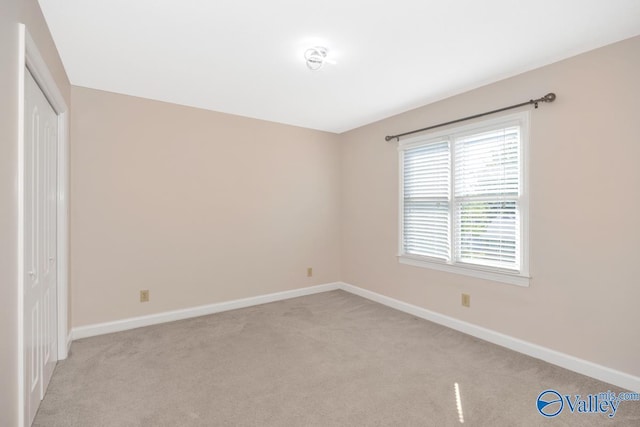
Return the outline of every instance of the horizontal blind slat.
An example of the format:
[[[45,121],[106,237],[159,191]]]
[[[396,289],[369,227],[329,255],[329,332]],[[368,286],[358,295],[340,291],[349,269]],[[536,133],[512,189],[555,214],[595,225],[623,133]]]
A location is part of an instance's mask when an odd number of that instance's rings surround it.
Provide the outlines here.
[[[456,261],[495,267],[518,270],[519,266],[519,223],[518,196],[520,192],[520,131],[518,125],[506,128],[492,130],[459,138],[455,140],[454,193],[457,201],[454,214],[456,219],[457,228],[454,236]]]
[[[403,149],[403,253],[450,260],[452,249],[457,259],[453,261],[510,270],[518,270],[520,261],[520,215],[519,208],[521,188],[521,142],[519,125],[510,126],[459,136],[451,144],[447,138]],[[451,215],[457,230],[451,231]]]
[[[403,252],[408,254],[447,259],[450,255],[449,209],[450,179],[450,149],[448,141],[437,141],[426,145],[410,148],[404,151],[403,167],[404,197],[403,228]]]

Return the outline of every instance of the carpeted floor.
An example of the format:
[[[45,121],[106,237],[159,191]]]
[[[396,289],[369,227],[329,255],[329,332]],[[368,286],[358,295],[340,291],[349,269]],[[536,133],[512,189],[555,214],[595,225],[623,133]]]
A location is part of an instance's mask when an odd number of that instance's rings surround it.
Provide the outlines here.
[[[555,418],[544,418],[536,408],[536,399],[543,390],[554,389],[564,394],[583,395],[622,389],[585,377],[341,291],[334,291],[202,317],[75,341],[69,359],[59,363],[35,421],[34,426],[154,426],[544,426],[640,426],[640,402],[622,402],[612,420],[603,414],[577,414],[566,408]],[[459,406],[456,400],[456,383],[460,398]]]

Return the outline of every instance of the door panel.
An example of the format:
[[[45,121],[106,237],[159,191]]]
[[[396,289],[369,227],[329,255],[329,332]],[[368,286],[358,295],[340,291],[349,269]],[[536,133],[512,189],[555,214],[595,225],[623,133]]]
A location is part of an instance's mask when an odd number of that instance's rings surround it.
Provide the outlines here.
[[[43,121],[43,180],[43,189],[42,193],[43,201],[42,293],[43,315],[42,321],[43,367],[43,396],[53,373],[57,359],[57,277],[56,260],[57,236],[57,117],[54,111],[46,100],[42,99],[48,108],[46,120]]]
[[[39,180],[40,160],[39,121],[40,111],[36,101],[37,97],[36,90],[37,86],[28,72],[25,74],[25,100],[24,161],[25,165],[24,200],[24,215],[25,257],[24,298],[25,364],[27,384],[26,391],[26,413],[30,424],[35,416],[40,398],[42,385],[40,351],[40,280],[39,215],[40,211]]]
[[[24,289],[24,312],[25,378],[27,382],[25,408],[27,420],[31,425],[54,369],[57,358],[57,344],[56,327],[57,321],[56,244],[57,240],[56,225],[57,183],[57,117],[53,109],[29,72],[25,69],[24,185],[24,262],[25,266]]]

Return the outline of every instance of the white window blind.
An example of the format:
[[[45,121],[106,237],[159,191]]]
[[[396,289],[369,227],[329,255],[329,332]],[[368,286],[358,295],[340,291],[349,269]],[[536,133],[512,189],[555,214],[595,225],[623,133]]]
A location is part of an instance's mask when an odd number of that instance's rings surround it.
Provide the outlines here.
[[[455,190],[455,252],[457,261],[519,271],[519,211],[518,206],[520,171],[520,163],[519,148],[520,134],[518,125],[458,138],[455,142],[455,170],[454,174]]]
[[[523,131],[526,125],[526,116],[515,114],[517,118],[494,120],[439,133],[428,138],[415,138],[400,146],[402,175],[401,220],[401,257],[407,257],[413,263],[422,259],[465,269],[479,270],[526,277],[526,240],[523,235],[524,223],[526,219],[523,165]]]
[[[450,217],[449,213],[450,205],[450,150],[448,140],[442,140],[405,151],[404,159],[404,245],[406,253],[432,257],[447,260],[450,256]]]

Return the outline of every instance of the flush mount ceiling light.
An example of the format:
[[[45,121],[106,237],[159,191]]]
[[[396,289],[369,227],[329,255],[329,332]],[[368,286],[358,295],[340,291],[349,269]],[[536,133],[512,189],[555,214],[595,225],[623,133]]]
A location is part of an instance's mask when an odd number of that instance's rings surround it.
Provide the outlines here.
[[[304,56],[308,68],[313,71],[319,70],[326,63],[335,64],[335,62],[327,58],[328,52],[328,48],[320,46],[316,46],[310,48],[305,51]]]

